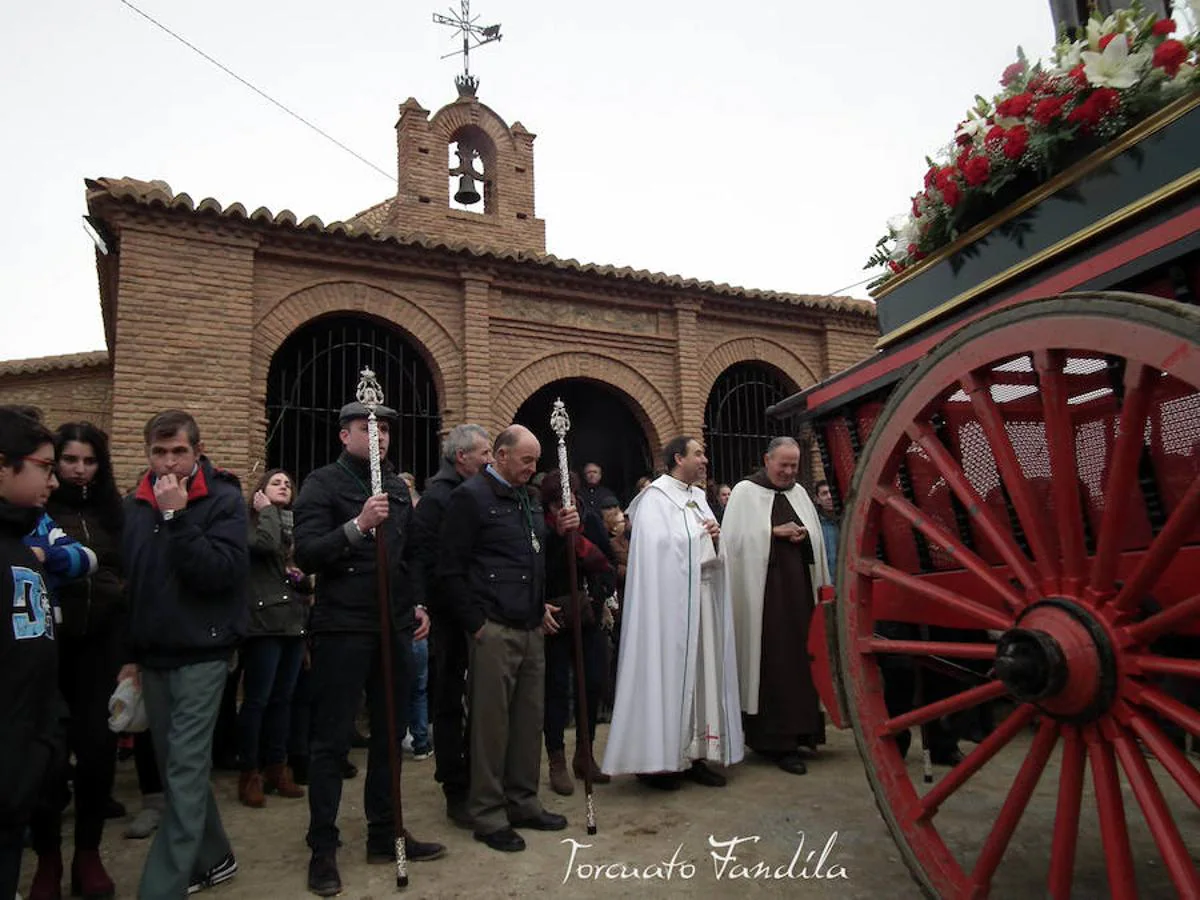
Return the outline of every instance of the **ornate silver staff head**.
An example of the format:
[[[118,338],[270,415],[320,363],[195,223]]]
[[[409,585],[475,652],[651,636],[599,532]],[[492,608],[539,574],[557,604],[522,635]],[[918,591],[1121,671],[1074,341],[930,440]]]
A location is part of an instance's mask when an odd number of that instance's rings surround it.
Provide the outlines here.
[[[356,398],[366,409],[368,413],[367,423],[369,446],[369,462],[372,494],[383,493],[380,448],[377,414],[377,408],[383,405],[384,397],[383,390],[371,368],[363,368],[356,392]]]
[[[560,397],[554,402],[550,419],[551,428],[558,437],[558,459],[561,485],[563,509],[574,509],[574,500],[570,485],[570,474],[565,439],[566,435],[570,428],[570,419],[563,402]]]

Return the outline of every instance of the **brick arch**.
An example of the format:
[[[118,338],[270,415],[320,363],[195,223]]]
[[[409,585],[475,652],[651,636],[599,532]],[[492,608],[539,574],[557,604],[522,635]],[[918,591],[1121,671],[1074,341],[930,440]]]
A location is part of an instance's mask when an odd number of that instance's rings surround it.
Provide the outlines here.
[[[453,136],[468,126],[474,126],[480,129],[493,141],[497,148],[511,149],[515,148],[515,140],[510,129],[503,119],[486,105],[477,102],[457,102],[441,108],[430,120],[431,132],[448,144],[452,142]]]
[[[648,379],[627,363],[601,354],[584,352],[560,352],[549,354],[527,363],[504,378],[493,399],[494,426],[498,428],[510,423],[523,402],[544,386],[555,381],[571,378],[596,382],[615,389],[627,403],[645,432],[653,453],[678,431],[678,424],[662,394]]]
[[[448,405],[446,372],[457,372],[458,345],[449,332],[423,309],[404,296],[379,286],[359,281],[335,280],[312,284],[286,295],[273,304],[255,325],[254,384],[264,392],[271,359],[287,337],[304,324],[317,317],[334,313],[358,313],[382,320],[406,333],[429,367],[443,408]]]
[[[793,352],[775,341],[757,336],[734,338],[719,345],[709,354],[701,368],[699,378],[700,396],[705,404],[719,376],[730,366],[744,362],[765,363],[782,373],[798,389],[814,385],[819,380],[811,369]]]

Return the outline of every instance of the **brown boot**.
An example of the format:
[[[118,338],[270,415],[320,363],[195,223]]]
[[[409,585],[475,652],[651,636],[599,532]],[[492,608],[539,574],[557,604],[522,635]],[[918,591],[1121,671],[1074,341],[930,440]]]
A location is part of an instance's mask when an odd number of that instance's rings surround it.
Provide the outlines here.
[[[262,808],[265,804],[262,775],[256,770],[242,772],[239,779],[238,792],[238,799],[243,805],[253,808]]]
[[[548,751],[550,783],[551,789],[556,793],[563,796],[571,796],[574,792],[574,784],[567,769],[564,748],[554,751]]]
[[[63,875],[63,863],[60,851],[39,855],[35,874],[30,887],[29,900],[61,900],[62,896],[61,884]]]
[[[103,866],[98,850],[76,850],[71,868],[71,892],[73,896],[81,897],[85,900],[111,900],[115,893],[115,885]]]
[[[577,745],[573,760],[573,770],[576,777],[582,781],[585,777],[586,767],[585,759],[581,747]],[[591,779],[593,784],[607,784],[611,781],[611,777],[601,771],[599,765],[595,762],[594,757],[590,760],[591,764]]]
[[[295,783],[290,767],[283,763],[267,765],[263,773],[263,781],[264,793],[276,792],[280,797],[295,799],[303,798],[306,792]]]

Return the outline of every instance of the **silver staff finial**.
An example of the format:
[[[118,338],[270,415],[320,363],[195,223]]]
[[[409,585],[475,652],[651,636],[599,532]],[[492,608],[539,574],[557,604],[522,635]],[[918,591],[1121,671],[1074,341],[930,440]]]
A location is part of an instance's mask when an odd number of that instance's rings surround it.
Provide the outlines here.
[[[559,398],[554,402],[550,420],[551,427],[554,432],[559,438],[561,443],[571,426],[570,419],[566,411],[564,402]]]
[[[383,405],[384,399],[383,389],[377,380],[372,369],[365,368],[360,372],[361,378],[356,390],[356,398],[373,416],[377,407]]]

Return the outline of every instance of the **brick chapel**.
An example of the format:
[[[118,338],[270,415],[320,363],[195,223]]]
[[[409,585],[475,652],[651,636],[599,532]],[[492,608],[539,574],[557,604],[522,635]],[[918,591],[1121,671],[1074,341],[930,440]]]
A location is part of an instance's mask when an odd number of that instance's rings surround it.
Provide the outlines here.
[[[873,304],[855,299],[777,293],[557,258],[545,252],[545,223],[535,216],[534,134],[480,102],[471,85],[460,86],[460,97],[431,115],[413,98],[399,106],[397,194],[341,223],[192,198],[161,181],[103,178],[85,181],[89,221],[102,240],[96,255],[106,351],[0,363],[0,402],[37,403],[50,425],[84,417],[111,433],[118,480],[127,486],[144,465],[140,432],[150,414],[181,402],[197,417],[209,456],[249,481],[266,467],[281,465],[300,477],[337,454],[336,411],[352,397],[360,368],[371,366],[401,418],[390,456],[399,469],[413,471],[420,485],[437,467],[440,435],[458,422],[478,422],[493,431],[517,420],[543,437],[543,467],[555,465],[548,420],[553,399],[562,397],[574,421],[569,441],[574,462],[598,461],[612,487],[628,495],[636,478],[656,469],[659,447],[679,433],[705,436],[716,479],[731,482],[755,468],[772,430],[764,413],[769,405],[867,356],[878,334]],[[160,324],[166,307],[177,324],[164,342]]]

